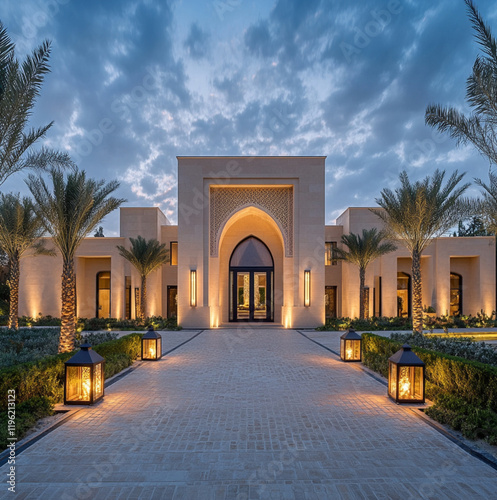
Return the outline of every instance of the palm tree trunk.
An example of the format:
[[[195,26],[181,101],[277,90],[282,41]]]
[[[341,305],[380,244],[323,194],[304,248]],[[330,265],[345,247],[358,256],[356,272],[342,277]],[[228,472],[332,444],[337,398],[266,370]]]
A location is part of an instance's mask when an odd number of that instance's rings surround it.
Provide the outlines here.
[[[360,308],[359,315],[360,319],[364,319],[365,315],[365,269],[362,267],[359,268],[360,280]]]
[[[18,310],[19,288],[20,266],[20,261],[17,255],[10,260],[9,286],[10,290],[10,302],[9,313],[8,328],[13,329],[18,329]]]
[[[146,280],[146,276],[142,276],[141,279],[141,287],[140,308],[140,319],[145,322],[147,310],[147,299]]]
[[[61,329],[59,343],[59,353],[74,351],[75,345],[75,280],[74,259],[69,259],[64,261],[63,265],[62,284],[62,290],[61,297],[62,301],[61,316]]]
[[[422,296],[421,260],[421,253],[417,250],[413,250],[412,255],[412,304],[413,326],[413,333],[423,333],[423,319]]]

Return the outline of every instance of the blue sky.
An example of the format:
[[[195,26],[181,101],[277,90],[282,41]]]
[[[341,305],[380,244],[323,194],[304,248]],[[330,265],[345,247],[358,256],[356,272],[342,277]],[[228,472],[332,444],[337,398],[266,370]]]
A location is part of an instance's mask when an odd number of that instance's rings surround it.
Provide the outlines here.
[[[396,188],[400,171],[406,169],[412,179],[421,178],[438,168],[465,171],[468,179],[488,176],[489,163],[469,146],[457,147],[454,141],[424,125],[424,113],[428,103],[442,103],[466,110],[465,83],[478,52],[463,0],[390,0],[380,1],[296,0],[260,1],[238,0],[105,0],[1,0],[0,17],[17,46],[21,58],[46,38],[52,40],[51,72],[47,79],[33,116],[32,125],[56,121],[45,140],[49,146],[68,151],[92,177],[120,180],[119,196],[128,199],[127,206],[158,206],[176,223],[176,155],[326,155],[326,222],[331,223],[347,206],[372,206],[383,187]],[[497,36],[497,6],[494,1],[478,0],[476,4]],[[104,224],[106,236],[117,235],[118,213],[108,216]],[[2,188],[6,190],[25,191],[22,175],[14,176]]]

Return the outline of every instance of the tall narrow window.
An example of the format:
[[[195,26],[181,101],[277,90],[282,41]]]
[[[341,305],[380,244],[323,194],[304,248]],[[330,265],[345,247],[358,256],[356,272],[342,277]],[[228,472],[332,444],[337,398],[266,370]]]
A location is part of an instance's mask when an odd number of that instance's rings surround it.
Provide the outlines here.
[[[337,286],[325,286],[325,315],[326,319],[335,318],[337,317]]]
[[[453,316],[462,315],[462,276],[456,273],[450,273],[450,315]]]
[[[326,242],[325,245],[325,266],[336,265],[337,265],[337,260],[333,258],[334,256],[334,251],[337,247],[337,242]]]
[[[402,272],[397,272],[397,315],[400,317],[411,317],[411,279],[410,275]]]
[[[176,242],[170,242],[170,265],[173,266],[177,266],[178,247],[178,243]]]
[[[177,318],[177,286],[167,286],[167,318]]]
[[[110,318],[111,306],[110,300],[111,294],[110,284],[111,278],[111,273],[107,271],[97,273],[97,291],[96,289],[97,306],[96,317],[101,318]]]
[[[135,302],[135,318],[137,318],[140,312],[140,288],[136,287],[135,288],[134,300]]]
[[[125,318],[127,319],[131,319],[131,301],[132,297],[131,290],[131,276],[125,276]]]

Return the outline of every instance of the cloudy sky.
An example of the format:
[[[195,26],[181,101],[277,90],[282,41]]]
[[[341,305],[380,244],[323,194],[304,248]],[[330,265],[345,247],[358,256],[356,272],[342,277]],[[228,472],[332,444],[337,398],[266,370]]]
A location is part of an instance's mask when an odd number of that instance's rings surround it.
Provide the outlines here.
[[[465,82],[478,51],[463,0],[275,0],[85,0],[1,0],[0,18],[15,42],[20,59],[46,38],[52,40],[51,73],[47,78],[32,120],[33,125],[56,121],[45,141],[51,146],[68,151],[92,177],[120,180],[119,196],[127,198],[129,206],[158,206],[176,223],[176,155],[326,155],[326,219],[329,224],[348,206],[373,206],[383,186],[395,188],[400,171],[406,169],[412,179],[422,178],[437,168],[466,171],[468,179],[487,176],[489,164],[470,147],[460,147],[424,124],[424,111],[428,103],[449,104],[465,110]],[[497,5],[494,0],[477,0],[477,5],[497,36]],[[114,213],[104,222],[105,235],[117,235],[118,216]],[[24,190],[22,174],[5,183],[4,190]]]

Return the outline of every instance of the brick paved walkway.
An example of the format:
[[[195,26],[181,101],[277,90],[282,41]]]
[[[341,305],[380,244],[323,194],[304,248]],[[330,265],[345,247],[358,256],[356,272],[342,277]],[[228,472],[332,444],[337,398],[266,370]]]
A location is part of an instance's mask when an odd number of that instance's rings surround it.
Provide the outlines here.
[[[236,499],[324,499],[497,498],[497,472],[462,450],[404,408],[395,405],[385,397],[385,387],[354,366],[340,362],[331,354],[294,331],[276,330],[238,331],[234,329],[204,332],[157,363],[145,363],[108,389],[103,403],[82,411],[20,455],[17,462],[17,496],[7,492],[4,479],[0,498],[57,499]],[[5,480],[7,470],[4,466],[0,471]]]

